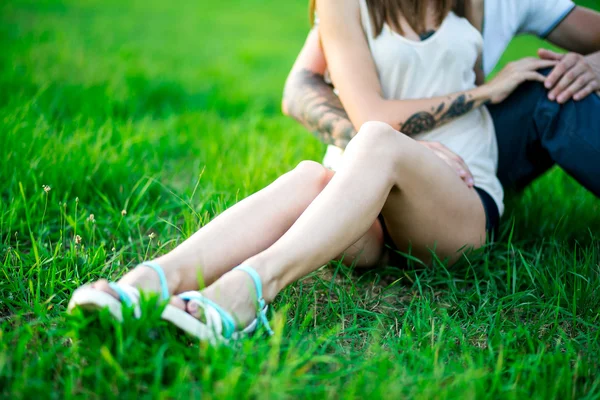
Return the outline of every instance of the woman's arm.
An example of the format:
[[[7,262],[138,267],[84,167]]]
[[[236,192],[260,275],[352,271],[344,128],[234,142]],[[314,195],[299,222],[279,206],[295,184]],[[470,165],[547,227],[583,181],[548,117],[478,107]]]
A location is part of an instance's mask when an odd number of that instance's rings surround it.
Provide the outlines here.
[[[350,120],[332,86],[325,82],[324,75],[326,64],[318,33],[318,27],[314,27],[310,32],[303,47],[294,64],[286,82],[282,104],[283,113],[294,118],[311,131],[324,143],[333,145],[344,149],[357,132]],[[462,158],[438,142],[420,141],[418,142],[428,148],[450,166],[463,180],[468,186],[472,186],[474,181],[471,172]]]
[[[316,27],[311,30],[301,51],[286,81],[282,105],[283,113],[294,118],[312,132],[322,141],[329,144],[344,148],[357,133],[341,103],[338,97],[333,91],[333,87],[325,82],[324,75],[326,68],[325,58],[320,43],[318,28]]]
[[[406,134],[412,135],[430,131],[457,118],[489,101],[498,102],[504,99],[521,83],[526,80],[543,81],[545,78],[534,70],[557,64],[548,60],[527,59],[510,65],[508,72],[500,74],[491,82],[471,90],[433,98],[410,100],[385,100],[383,96],[376,70],[360,20],[360,8],[357,0],[317,0],[317,7],[319,14],[321,39],[328,66],[335,86],[338,90],[341,101],[355,128],[359,128],[364,122],[372,120],[383,121]]]

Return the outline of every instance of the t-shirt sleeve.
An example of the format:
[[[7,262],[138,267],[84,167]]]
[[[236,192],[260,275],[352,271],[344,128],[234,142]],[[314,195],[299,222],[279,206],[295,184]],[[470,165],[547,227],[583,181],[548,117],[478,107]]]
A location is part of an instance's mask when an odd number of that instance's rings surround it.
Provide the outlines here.
[[[563,21],[566,16],[576,7],[572,0],[519,0],[522,5],[527,5],[527,8],[523,10],[521,15],[522,19],[519,33],[529,33],[537,35],[544,38],[554,30],[558,24]]]

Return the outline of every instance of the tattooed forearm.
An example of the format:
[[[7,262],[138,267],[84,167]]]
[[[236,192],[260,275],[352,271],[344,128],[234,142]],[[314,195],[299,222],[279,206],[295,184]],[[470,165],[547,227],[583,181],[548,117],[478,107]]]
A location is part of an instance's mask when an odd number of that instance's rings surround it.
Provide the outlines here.
[[[412,135],[429,131],[435,128],[436,124],[435,116],[430,113],[426,112],[420,112],[411,116],[401,127],[401,131],[406,134]]]
[[[325,143],[345,148],[356,132],[337,95],[333,92],[333,88],[325,82],[323,75],[306,70],[302,70],[289,77],[284,93],[284,108],[286,113],[296,119]],[[408,135],[415,135],[428,132],[457,118],[486,103],[488,99],[474,98],[468,93],[453,97],[448,97],[448,101],[443,101],[433,107],[428,111],[423,110],[415,113],[399,125],[401,131]]]
[[[451,120],[459,117],[467,113],[473,109],[475,102],[474,100],[467,101],[467,96],[463,94],[458,96],[455,100],[441,117],[438,122],[438,125],[441,125]]]
[[[325,82],[323,75],[306,70],[301,70],[288,80],[284,93],[284,102],[288,114],[297,120],[318,137],[322,142],[344,148],[356,133],[356,132],[337,95],[333,92],[333,88]]]
[[[414,114],[403,123],[400,124],[402,132],[409,135],[414,135],[430,131],[455,119],[486,103],[488,99],[478,100],[473,100],[471,95],[468,99],[466,94],[461,94],[453,100],[446,109],[446,102],[442,102],[437,108],[432,108],[432,112],[421,111]]]

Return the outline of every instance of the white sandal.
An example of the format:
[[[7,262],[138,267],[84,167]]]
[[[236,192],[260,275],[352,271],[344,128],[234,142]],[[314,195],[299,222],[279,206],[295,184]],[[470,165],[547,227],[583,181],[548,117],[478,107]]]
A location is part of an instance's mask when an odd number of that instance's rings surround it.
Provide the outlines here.
[[[259,276],[255,270],[248,266],[242,265],[234,268],[248,273],[254,282],[257,294],[257,303],[258,307],[257,316],[247,327],[242,330],[236,330],[236,324],[233,318],[229,312],[225,311],[222,307],[205,297],[199,291],[190,291],[179,294],[178,297],[186,301],[195,303],[204,310],[206,322],[203,322],[195,318],[187,312],[175,307],[171,307],[163,312],[162,318],[170,322],[177,327],[187,333],[203,341],[208,341],[213,343],[239,339],[244,336],[250,335],[263,325],[270,335],[274,334],[267,319],[266,314],[268,308],[262,294],[262,284]]]
[[[112,316],[121,323],[123,320],[123,305],[134,308],[134,318],[141,318],[140,299],[140,291],[133,286],[121,283],[110,282],[109,287],[119,295],[118,299],[103,291],[93,288],[90,283],[75,290],[68,305],[67,311],[72,312],[76,307],[88,311],[96,311],[107,308]],[[161,288],[161,300],[166,300],[170,297],[167,284],[166,277],[162,268],[155,262],[146,261],[138,265],[152,268],[159,276]],[[168,308],[176,308],[167,304],[166,312]]]

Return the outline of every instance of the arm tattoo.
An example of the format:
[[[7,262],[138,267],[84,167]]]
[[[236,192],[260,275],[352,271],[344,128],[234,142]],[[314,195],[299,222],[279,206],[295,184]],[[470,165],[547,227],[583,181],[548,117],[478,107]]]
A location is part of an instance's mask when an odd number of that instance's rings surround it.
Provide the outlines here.
[[[409,135],[414,135],[430,131],[455,119],[486,103],[486,100],[478,101],[467,99],[466,94],[461,94],[451,102],[446,110],[446,103],[442,102],[434,113],[422,111],[416,113],[410,117],[403,123],[400,124],[402,132]]]
[[[466,99],[466,95],[462,94],[463,95],[458,96],[445,113],[441,117],[437,125],[441,125],[465,114],[472,110],[475,102],[471,100],[467,102]]]
[[[439,106],[435,113],[435,115],[436,115],[440,114],[443,110],[445,106],[445,102],[442,102]]]
[[[402,126],[401,131],[406,134],[412,134],[412,135],[432,130],[436,124],[435,117],[431,113],[425,112],[418,112],[410,117]]]
[[[323,75],[307,70],[301,70],[292,77],[286,86],[284,93],[284,101],[286,102],[289,114],[317,136],[320,140],[327,144],[331,144],[344,149],[356,132],[338,97],[333,91],[333,87],[325,82]]]

